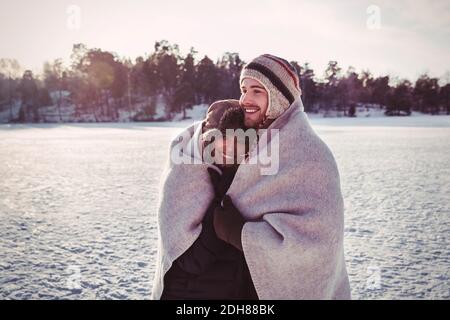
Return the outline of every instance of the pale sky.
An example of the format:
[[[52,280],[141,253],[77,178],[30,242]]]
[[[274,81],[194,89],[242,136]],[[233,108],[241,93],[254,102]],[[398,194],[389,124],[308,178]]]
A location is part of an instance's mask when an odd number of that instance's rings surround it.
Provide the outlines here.
[[[157,1],[131,0],[0,0],[0,58],[16,58],[23,67],[38,71],[42,70],[42,62],[62,58],[68,63],[73,43],[83,43],[132,58],[151,52],[155,41],[163,39],[179,44],[183,53],[187,53],[191,45],[199,52],[198,59],[206,54],[215,61],[225,51],[239,52],[242,58],[247,61],[260,54],[267,53],[278,55],[288,60],[298,60],[301,64],[308,61],[318,76],[322,77],[324,68],[329,60],[336,60],[345,71],[350,64],[358,71],[369,69],[375,75],[394,75],[415,80],[419,74],[427,71],[431,76],[443,77],[450,67],[450,0],[399,0],[395,1],[337,0],[310,1],[290,0],[233,0],[225,1],[203,0],[180,1],[170,0]]]

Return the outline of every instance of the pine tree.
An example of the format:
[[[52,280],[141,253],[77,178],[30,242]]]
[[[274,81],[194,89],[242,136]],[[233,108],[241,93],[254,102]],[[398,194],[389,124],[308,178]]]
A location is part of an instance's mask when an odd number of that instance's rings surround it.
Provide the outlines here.
[[[219,96],[218,92],[219,84],[219,79],[218,70],[216,66],[212,60],[206,56],[198,63],[197,68],[196,89],[199,94],[201,103],[205,103],[210,104]]]
[[[431,78],[426,74],[422,74],[417,80],[415,84],[414,91],[414,95],[416,102],[417,100],[418,107],[421,112],[435,114],[439,113],[439,86],[437,78]]]
[[[195,51],[192,47],[190,52],[183,60],[181,65],[180,78],[179,84],[178,84],[174,94],[173,106],[172,110],[178,112],[180,111],[183,112],[183,119],[187,118],[186,117],[186,108],[192,108],[195,102],[195,91],[194,87],[195,83],[195,68],[194,59]]]
[[[387,109],[385,114],[390,116],[397,115],[411,115],[412,93],[412,83],[408,80],[401,80],[397,85],[392,91],[390,95],[388,95],[388,102]]]

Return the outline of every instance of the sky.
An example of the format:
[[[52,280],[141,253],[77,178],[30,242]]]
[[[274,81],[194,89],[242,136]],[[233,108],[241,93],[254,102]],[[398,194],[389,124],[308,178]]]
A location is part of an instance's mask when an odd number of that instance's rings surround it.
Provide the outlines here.
[[[179,45],[182,52],[187,53],[192,46],[198,51],[197,59],[206,55],[215,60],[225,52],[238,52],[244,61],[248,61],[260,54],[269,53],[302,63],[309,62],[318,77],[322,77],[328,61],[336,60],[344,71],[351,65],[358,71],[369,69],[375,76],[386,75],[413,80],[425,72],[434,77],[450,77],[450,0],[398,0],[394,1],[336,0],[301,1],[297,0],[233,0],[225,1],[203,0],[180,1],[170,0],[108,0],[41,0],[37,1],[21,0],[0,0],[0,58],[15,58],[24,67],[39,72],[44,62],[62,58],[68,65],[73,43],[84,43],[88,46],[115,52],[121,56],[133,59],[151,52],[155,41],[164,39]]]

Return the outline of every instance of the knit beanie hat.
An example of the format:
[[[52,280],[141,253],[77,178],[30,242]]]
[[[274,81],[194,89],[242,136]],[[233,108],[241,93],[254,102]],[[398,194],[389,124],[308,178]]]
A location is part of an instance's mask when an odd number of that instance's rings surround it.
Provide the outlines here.
[[[239,101],[234,99],[229,99],[225,100],[220,100],[215,102],[211,104],[207,111],[206,118],[204,122],[203,133],[211,129],[217,129],[219,125],[220,120],[227,109],[235,107],[239,107]]]
[[[240,107],[238,100],[222,100],[212,104],[208,111],[207,119],[209,117],[209,121],[207,126],[205,125],[207,129],[201,136],[203,149],[212,142],[218,137],[222,136],[223,139],[226,139],[227,131],[229,129],[235,130],[242,129],[244,132],[248,129],[245,124],[245,113],[242,107]],[[234,156],[243,155],[245,156],[250,150],[250,149],[257,140],[257,135],[248,134],[248,137],[246,134],[240,135],[232,136],[236,139],[232,142],[235,147]],[[244,149],[237,149],[239,144]],[[216,122],[216,118],[220,115],[220,119]],[[213,122],[219,124],[212,126]],[[236,158],[234,163],[238,163]]]
[[[251,78],[261,83],[267,91],[269,100],[266,116],[269,119],[275,119],[281,115],[294,101],[300,97],[301,93],[299,78],[295,69],[289,62],[281,58],[268,54],[264,54],[254,59],[243,67],[240,76],[240,83],[241,85],[244,78]]]

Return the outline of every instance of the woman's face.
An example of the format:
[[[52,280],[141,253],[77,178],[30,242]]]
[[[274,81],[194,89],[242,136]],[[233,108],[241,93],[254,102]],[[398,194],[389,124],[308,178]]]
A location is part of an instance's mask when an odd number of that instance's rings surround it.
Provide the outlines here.
[[[241,163],[245,156],[245,144],[238,142],[237,138],[233,136],[230,137],[220,138],[214,142],[215,146],[214,145],[215,151],[215,162],[227,165],[232,165]]]

